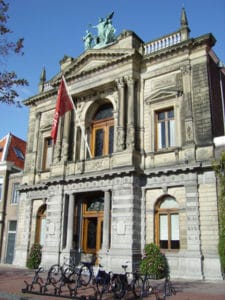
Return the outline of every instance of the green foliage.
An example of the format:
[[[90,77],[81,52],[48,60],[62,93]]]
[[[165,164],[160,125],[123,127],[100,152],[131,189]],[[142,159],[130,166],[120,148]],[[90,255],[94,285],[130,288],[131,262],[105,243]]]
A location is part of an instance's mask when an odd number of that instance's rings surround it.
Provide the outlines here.
[[[10,41],[7,36],[13,32],[7,27],[7,23],[9,18],[8,13],[9,5],[10,4],[3,0],[0,0],[0,102],[11,104],[16,104],[17,106],[21,106],[20,101],[16,101],[16,98],[19,96],[16,90],[17,87],[29,85],[28,84],[27,80],[18,77],[15,71],[11,70],[4,70],[6,63],[6,58],[12,54],[23,54],[23,38],[19,39],[15,42]]]
[[[157,279],[165,277],[168,275],[168,266],[166,258],[160,251],[159,247],[153,243],[152,243],[145,245],[145,253],[140,263],[140,272],[145,275],[146,274],[150,276],[155,276],[156,278]]]
[[[42,251],[41,253],[42,246],[40,244],[36,243],[31,247],[31,249],[30,254],[27,261],[27,267],[30,269],[37,269],[39,266],[41,262]]]
[[[218,249],[220,257],[222,272],[225,272],[225,152],[222,152],[221,155],[220,159],[218,162],[214,162],[213,167],[217,177],[219,181],[220,190],[218,202],[219,216],[219,242]]]

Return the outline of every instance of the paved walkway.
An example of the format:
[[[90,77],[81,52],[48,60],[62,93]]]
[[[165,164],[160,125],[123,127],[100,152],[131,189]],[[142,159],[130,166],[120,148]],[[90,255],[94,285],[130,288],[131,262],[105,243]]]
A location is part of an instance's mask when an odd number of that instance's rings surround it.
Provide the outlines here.
[[[13,266],[9,265],[0,265],[0,300],[52,300],[69,299],[64,297],[43,296],[35,294],[27,293],[22,293],[22,289],[25,288],[24,280],[31,284],[34,273],[33,271],[21,268],[17,268]],[[171,280],[176,290],[176,295],[169,296],[167,299],[172,300],[225,300],[225,281],[199,281],[175,280]],[[93,290],[89,289],[79,291],[81,295],[93,295]],[[162,282],[158,281],[154,281],[153,286],[160,290],[162,286]],[[125,295],[124,300],[128,300],[135,299],[131,292],[130,292]],[[103,296],[103,300],[109,300],[114,298],[110,293]],[[142,298],[145,300],[152,300],[156,299],[154,295]],[[87,299],[91,299],[91,297]]]

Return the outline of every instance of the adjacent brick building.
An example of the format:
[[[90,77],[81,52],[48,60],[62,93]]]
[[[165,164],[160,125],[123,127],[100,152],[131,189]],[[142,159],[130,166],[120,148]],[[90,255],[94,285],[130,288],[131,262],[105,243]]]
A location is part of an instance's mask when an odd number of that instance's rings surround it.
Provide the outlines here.
[[[3,137],[0,141],[0,261],[6,263],[12,263],[14,255],[14,250],[16,233],[17,221],[17,214],[19,198],[19,186],[22,179],[22,173],[24,166],[26,146],[26,142],[23,140],[10,133]]]

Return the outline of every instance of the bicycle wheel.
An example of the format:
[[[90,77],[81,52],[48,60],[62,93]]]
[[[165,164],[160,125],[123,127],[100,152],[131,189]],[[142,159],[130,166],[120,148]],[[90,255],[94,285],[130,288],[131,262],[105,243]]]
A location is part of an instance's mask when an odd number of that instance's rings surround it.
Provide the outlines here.
[[[61,266],[57,264],[51,266],[48,272],[47,283],[49,284],[53,284],[55,286],[58,282],[62,281],[62,276],[63,278]]]
[[[91,269],[89,265],[82,265],[79,271],[79,280],[81,285],[86,286],[90,283],[92,275],[92,273]]]
[[[132,285],[132,289],[133,293],[136,298],[140,298],[142,295],[143,283],[143,279],[140,277],[136,277],[133,282]]]
[[[171,282],[169,279],[166,279],[164,285],[164,291],[165,297],[167,296],[171,296],[176,294],[176,291]]]
[[[122,275],[119,275],[115,276],[112,280],[112,291],[114,295],[114,296],[116,299],[120,299],[123,298],[126,292],[126,289],[127,285],[125,281],[125,277],[120,276]],[[124,274],[123,276],[125,276]]]
[[[142,292],[143,296],[147,296],[153,293],[153,286],[151,284],[149,279],[145,279],[143,282],[143,288]]]
[[[76,296],[77,292],[77,290],[79,287],[78,274],[74,272],[70,274],[68,279],[67,286],[70,292],[70,296],[72,297]]]

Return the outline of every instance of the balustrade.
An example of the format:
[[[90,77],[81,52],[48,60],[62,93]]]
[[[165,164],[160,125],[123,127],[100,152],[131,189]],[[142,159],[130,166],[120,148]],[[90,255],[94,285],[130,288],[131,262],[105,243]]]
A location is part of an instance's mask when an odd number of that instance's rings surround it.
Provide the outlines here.
[[[144,47],[144,54],[149,54],[160,50],[174,45],[180,42],[181,42],[181,32],[176,32],[172,34],[164,37],[160,39],[156,40],[153,41],[145,44]]]

